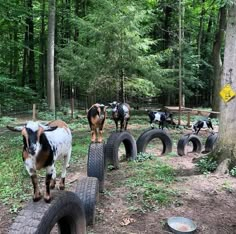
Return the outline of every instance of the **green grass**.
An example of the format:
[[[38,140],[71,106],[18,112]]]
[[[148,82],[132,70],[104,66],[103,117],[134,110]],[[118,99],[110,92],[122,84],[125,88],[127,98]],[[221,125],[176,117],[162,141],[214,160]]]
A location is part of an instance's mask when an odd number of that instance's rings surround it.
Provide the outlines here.
[[[125,182],[126,187],[127,186],[130,191],[127,196],[127,200],[131,209],[139,208],[137,209],[144,211],[148,210],[152,210],[162,205],[167,205],[171,203],[173,199],[177,192],[171,189],[170,190],[170,185],[175,182],[175,177],[173,169],[159,160],[155,157],[148,154],[139,154],[137,160],[128,164],[128,170],[133,172]]]
[[[23,202],[29,199],[31,191],[31,184],[30,179],[26,171],[22,162],[21,152],[21,148],[19,143],[20,141],[22,145],[22,137],[17,135],[17,136],[0,137],[1,145],[1,153],[0,158],[1,156],[0,171],[0,198],[3,203],[9,205],[10,212],[17,212],[19,208],[21,208]]]

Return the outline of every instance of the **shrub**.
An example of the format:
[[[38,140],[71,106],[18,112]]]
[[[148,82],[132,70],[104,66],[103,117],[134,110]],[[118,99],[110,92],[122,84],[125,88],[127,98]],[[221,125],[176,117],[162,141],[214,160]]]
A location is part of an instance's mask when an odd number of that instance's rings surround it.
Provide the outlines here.
[[[204,174],[207,174],[214,171],[217,167],[217,163],[213,158],[209,158],[205,157],[206,158],[202,158],[197,164],[197,166],[200,172]]]

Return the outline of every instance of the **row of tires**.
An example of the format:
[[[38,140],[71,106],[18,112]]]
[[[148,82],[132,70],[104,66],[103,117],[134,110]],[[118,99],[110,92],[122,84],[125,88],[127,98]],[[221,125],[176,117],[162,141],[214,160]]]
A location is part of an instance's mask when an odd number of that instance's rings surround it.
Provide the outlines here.
[[[132,135],[128,132],[113,132],[109,137],[106,144],[100,143],[90,143],[88,151],[87,172],[87,176],[78,181],[74,192],[68,191],[53,191],[53,201],[49,204],[42,201],[36,202],[31,202],[23,209],[21,211],[10,228],[9,233],[17,234],[22,233],[28,234],[37,233],[43,234],[47,233],[86,234],[86,226],[94,224],[95,220],[95,213],[96,205],[99,199],[99,192],[104,192],[104,186],[106,171],[108,163],[112,165],[115,169],[119,169],[119,158],[118,153],[121,142],[124,144],[125,150],[126,160],[135,160],[138,152],[145,152],[147,146],[150,141],[156,138],[160,139],[163,145],[162,154],[168,153],[172,151],[172,142],[169,136],[163,130],[155,129],[148,129],[142,133],[136,141]],[[179,140],[177,148],[179,155],[184,155],[186,146],[190,141],[193,146],[193,152],[201,153],[202,144],[198,136],[189,134],[191,135],[185,135]],[[214,134],[209,136],[206,141],[205,148],[205,152],[212,151],[218,135]]]
[[[119,159],[118,152],[122,142],[125,148],[125,152],[126,160],[135,160],[138,154],[136,153],[145,152],[147,147],[151,140],[157,138],[161,141],[163,146],[161,154],[163,155],[172,152],[172,141],[168,134],[164,131],[159,129],[148,129],[141,134],[136,141],[132,135],[128,131],[120,132],[113,132],[109,137],[106,144],[100,143],[90,143],[88,154],[87,171],[88,176],[95,177],[99,180],[99,191],[102,192],[104,191],[104,183],[107,165],[109,164],[113,166],[114,170],[119,168]],[[186,148],[189,144],[192,144],[192,153],[207,153],[212,151],[215,145],[217,138],[217,134],[212,134],[207,137],[205,144],[205,151],[201,151],[203,147],[200,138],[196,135],[192,134],[188,134],[181,137],[178,142],[177,147],[177,152],[180,157],[187,154]]]

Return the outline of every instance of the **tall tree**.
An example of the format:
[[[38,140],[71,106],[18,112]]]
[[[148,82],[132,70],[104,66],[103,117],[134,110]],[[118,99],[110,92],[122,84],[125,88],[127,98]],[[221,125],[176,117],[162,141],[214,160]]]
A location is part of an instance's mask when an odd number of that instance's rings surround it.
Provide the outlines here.
[[[220,101],[219,94],[221,82],[222,64],[221,54],[222,46],[224,40],[226,27],[227,19],[227,9],[226,5],[222,7],[221,7],[219,11],[219,20],[217,32],[216,31],[212,54],[213,75],[213,91],[212,106],[212,110],[217,111],[219,111],[220,107]]]
[[[54,64],[55,36],[55,13],[56,9],[55,0],[49,0],[49,9],[48,28],[48,41],[47,60],[47,95],[49,107],[52,111],[55,111],[55,88],[54,69]]]
[[[235,142],[236,136],[236,117],[235,119],[236,111],[236,103],[235,99],[233,99],[227,103],[221,101],[220,108],[220,122],[218,143],[216,148],[212,153],[215,158],[223,165],[227,166],[227,163],[222,163],[231,161],[234,166],[236,163],[236,146]],[[233,0],[229,10],[226,33],[226,37],[224,55],[223,71],[221,79],[221,84],[222,88],[225,84],[231,84],[233,90],[236,91],[236,42],[235,38],[236,32],[236,0]],[[218,168],[223,168],[223,174],[226,168],[222,166]]]
[[[45,22],[45,0],[42,0],[41,13],[41,23],[39,49],[40,53],[39,58],[39,85],[40,89],[39,90],[41,98],[44,98],[45,96],[46,74],[46,41]]]
[[[36,88],[35,71],[35,65],[34,46],[34,31],[33,4],[32,0],[26,0],[27,8],[29,12],[26,18],[25,34],[24,38],[25,44],[24,52],[23,69],[22,85],[29,84],[30,87],[34,89]]]

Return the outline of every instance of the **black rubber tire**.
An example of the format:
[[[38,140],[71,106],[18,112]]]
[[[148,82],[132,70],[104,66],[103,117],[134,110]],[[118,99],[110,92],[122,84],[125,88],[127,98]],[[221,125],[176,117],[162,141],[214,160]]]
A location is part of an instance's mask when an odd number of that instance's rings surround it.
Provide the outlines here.
[[[214,133],[216,134],[213,134],[209,135],[207,139],[206,138],[205,147],[204,153],[207,153],[213,151],[214,148],[216,144],[215,144],[217,140],[218,136],[218,134]]]
[[[104,191],[104,187],[105,171],[106,170],[105,165],[104,145],[103,143],[102,143],[91,143],[89,147],[88,153],[87,170],[87,176],[90,177],[96,177],[99,181],[99,192],[103,192]]]
[[[55,225],[56,223],[60,233],[67,234],[86,234],[86,223],[84,209],[83,205],[81,201],[77,195],[73,192],[69,191],[52,191],[53,197],[51,203],[46,203],[43,199],[37,202],[30,202],[19,214],[10,228],[8,233],[15,234],[49,234]]]
[[[142,141],[143,135],[144,135],[148,132],[154,129],[155,128],[150,128],[146,129],[141,133],[136,141],[137,146],[141,144],[140,140],[141,141]],[[138,152],[138,149],[137,150]]]
[[[112,166],[113,164],[114,169],[118,169],[119,167],[119,160],[118,153],[120,144],[123,143],[125,147],[126,159],[127,160],[135,160],[137,156],[137,148],[136,143],[134,138],[129,132],[125,131],[121,132],[113,132],[109,137],[107,141],[107,143],[105,147],[106,148],[105,152],[106,156],[105,156],[108,161]]]
[[[86,221],[87,225],[94,225],[95,223],[96,203],[98,202],[99,198],[99,182],[97,178],[93,177],[84,177],[79,180],[76,187],[75,192],[79,197],[83,204],[86,218]]]
[[[105,157],[107,164],[113,164],[113,155],[112,157],[113,153],[113,146],[120,133],[121,132],[112,132],[109,137],[108,136],[107,143],[105,145]]]
[[[137,140],[136,145],[137,143],[137,149],[138,153],[143,152],[145,152],[147,146],[150,141],[156,138],[160,139],[163,145],[162,155],[172,152],[172,141],[168,134],[164,131],[160,129],[152,129],[150,130],[145,132],[141,134]]]
[[[192,152],[199,153],[201,152],[202,148],[202,144],[200,138],[196,135],[192,134],[188,134],[183,136],[179,139],[177,146],[177,152],[179,156],[181,156],[185,155],[185,149],[186,145],[190,142],[192,142],[193,146],[193,148]]]

